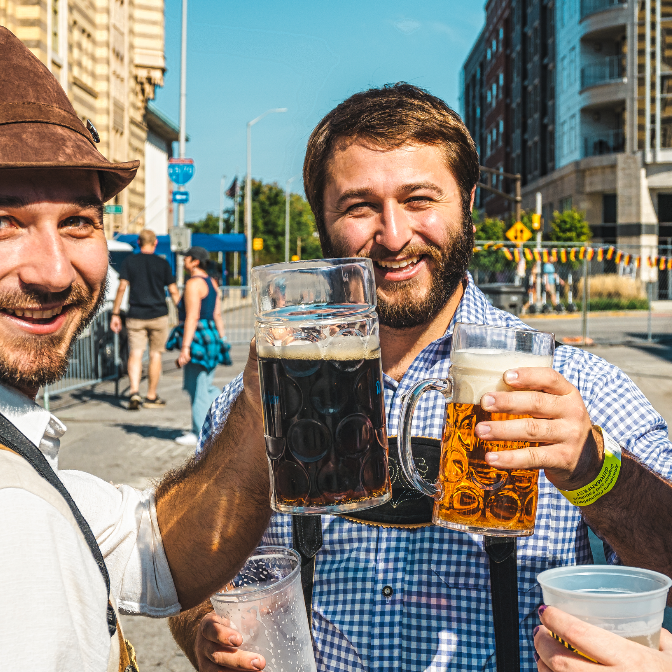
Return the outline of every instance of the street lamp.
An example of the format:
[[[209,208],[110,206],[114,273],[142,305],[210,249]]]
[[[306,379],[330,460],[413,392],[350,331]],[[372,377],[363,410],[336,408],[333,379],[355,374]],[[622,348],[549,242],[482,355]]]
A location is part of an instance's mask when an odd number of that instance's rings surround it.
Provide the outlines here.
[[[289,262],[290,230],[290,184],[300,175],[296,175],[287,180],[286,187],[286,202],[285,225],[285,262]]]
[[[220,199],[219,222],[218,231],[220,235],[223,233],[223,222],[224,200],[224,193],[226,176],[222,175],[220,183]],[[221,265],[223,262],[223,253],[220,251],[218,255],[218,260]],[[222,281],[224,278],[224,269],[222,266]]]
[[[269,114],[286,112],[288,108],[275,108],[266,111],[261,115],[247,123],[247,169],[245,193],[245,222],[247,237],[246,255],[247,257],[247,284],[249,285],[251,281],[252,255],[252,214],[251,209],[252,205],[251,200],[251,127],[257,123]]]

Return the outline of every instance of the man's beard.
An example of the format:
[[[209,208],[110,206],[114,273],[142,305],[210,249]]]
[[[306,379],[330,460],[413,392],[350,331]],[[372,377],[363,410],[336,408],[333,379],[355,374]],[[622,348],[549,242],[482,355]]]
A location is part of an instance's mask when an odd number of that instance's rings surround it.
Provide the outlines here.
[[[472,220],[470,214],[463,215],[463,222],[461,230],[450,238],[447,245],[444,249],[430,243],[419,245],[411,245],[396,253],[378,250],[367,256],[374,261],[401,254],[407,257],[424,255],[432,259],[432,269],[429,289],[422,299],[417,296],[419,281],[415,278],[405,281],[386,284],[387,299],[378,288],[377,295],[377,310],[380,324],[397,329],[412,328],[430,322],[447,304],[464,278],[473,252],[474,237]],[[336,257],[351,256],[336,243],[329,241],[329,251]]]
[[[16,291],[0,293],[0,309],[18,309],[65,302],[72,310],[80,309],[80,314],[74,326],[70,325],[61,333],[42,335],[25,334],[0,342],[0,380],[10,385],[28,388],[39,388],[45,385],[54,383],[65,375],[74,343],[78,337],[95,316],[105,299],[106,283],[102,286],[97,298],[88,286],[78,283],[59,293],[43,293],[32,291]]]

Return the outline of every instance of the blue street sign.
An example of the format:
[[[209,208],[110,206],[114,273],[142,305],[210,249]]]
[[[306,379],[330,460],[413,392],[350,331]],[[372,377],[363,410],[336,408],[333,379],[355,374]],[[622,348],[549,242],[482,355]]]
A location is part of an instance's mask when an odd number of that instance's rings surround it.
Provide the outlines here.
[[[184,204],[189,202],[189,191],[172,191],[172,199],[173,203]]]
[[[172,182],[178,185],[183,185],[189,182],[193,177],[195,168],[193,159],[169,159],[168,172],[168,176]]]

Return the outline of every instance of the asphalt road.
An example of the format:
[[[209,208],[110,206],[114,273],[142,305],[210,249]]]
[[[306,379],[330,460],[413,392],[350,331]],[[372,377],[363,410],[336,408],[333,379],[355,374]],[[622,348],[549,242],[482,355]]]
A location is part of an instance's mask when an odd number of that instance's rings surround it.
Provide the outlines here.
[[[60,468],[85,470],[113,483],[127,483],[142,489],[167,470],[179,466],[191,455],[192,449],[179,446],[173,440],[190,427],[190,411],[187,394],[181,390],[182,373],[174,367],[175,354],[167,354],[164,360],[164,374],[158,392],[169,401],[166,409],[148,409],[132,412],[126,410],[125,401],[114,397],[112,383],[102,384],[93,389],[51,398],[52,410],[69,428],[62,441]],[[672,315],[654,315],[654,336],[660,343],[646,344],[646,315],[591,316],[590,334],[598,344],[588,349],[625,370],[633,379],[668,423],[672,423]],[[136,647],[140,669],[144,672],[161,669],[173,672],[188,672],[192,667],[173,641],[165,621],[138,617],[122,617],[123,630]],[[555,333],[559,337],[581,335],[579,318],[561,317],[528,319],[530,326]],[[221,387],[241,371],[247,356],[248,346],[232,346],[233,367],[218,367],[215,383]],[[230,327],[243,330],[246,326],[231,319]],[[605,345],[629,341],[629,345]]]

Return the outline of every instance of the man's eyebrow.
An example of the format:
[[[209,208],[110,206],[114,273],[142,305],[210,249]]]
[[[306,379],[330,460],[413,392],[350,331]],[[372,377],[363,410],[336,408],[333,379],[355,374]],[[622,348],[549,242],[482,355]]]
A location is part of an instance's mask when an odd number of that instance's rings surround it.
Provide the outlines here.
[[[437,185],[433,183],[429,182],[420,182],[418,183],[411,183],[403,185],[396,191],[401,194],[405,194],[410,193],[421,190],[426,190],[434,192],[437,196],[441,197],[444,193],[442,189]]]
[[[103,220],[103,203],[100,198],[93,196],[84,196],[73,199],[68,204],[81,209],[94,209],[101,223]],[[35,202],[21,197],[2,195],[0,193],[0,207],[11,208],[20,208],[27,207]]]
[[[26,207],[29,203],[24,199],[19,197],[11,196],[0,195],[0,207],[18,208],[22,207]]]
[[[345,202],[349,200],[361,198],[365,198],[374,194],[373,190],[369,188],[364,187],[357,189],[351,189],[344,191],[338,199],[336,203],[336,208],[340,210]]]

